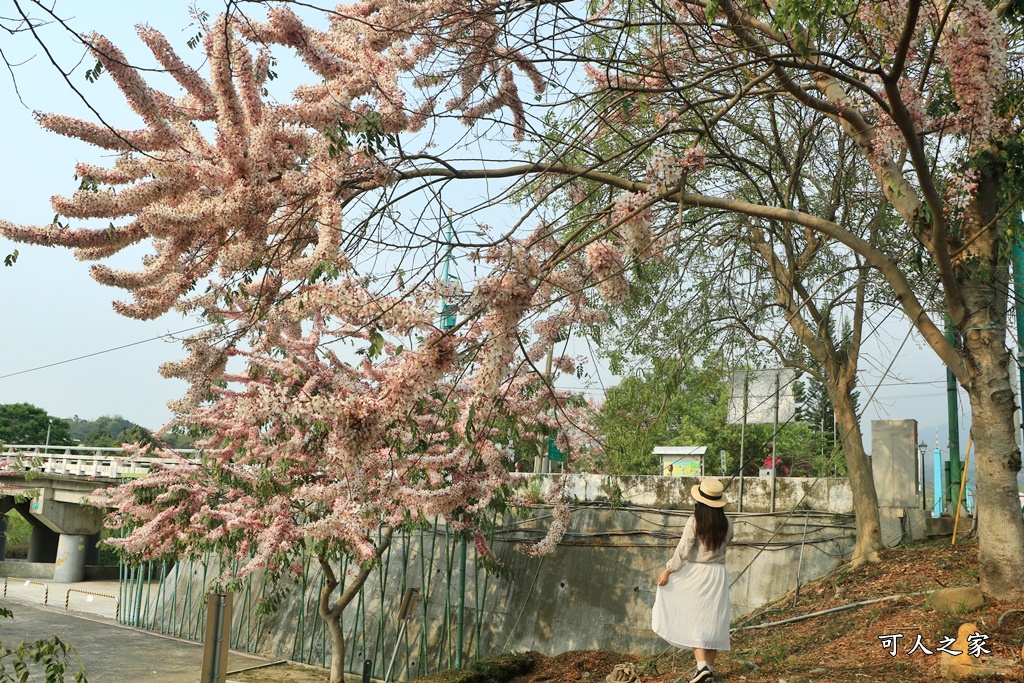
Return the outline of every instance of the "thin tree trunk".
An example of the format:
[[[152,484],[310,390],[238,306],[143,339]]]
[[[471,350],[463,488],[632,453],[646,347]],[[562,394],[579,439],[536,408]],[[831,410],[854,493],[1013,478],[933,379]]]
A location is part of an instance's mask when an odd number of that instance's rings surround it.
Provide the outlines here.
[[[322,608],[321,614],[330,635],[331,647],[330,676],[330,683],[344,683],[344,670],[345,636],[340,618],[324,618]],[[323,604],[323,597],[321,597],[321,609]]]
[[[816,361],[823,372],[823,382],[833,407],[842,438],[843,450],[850,482],[855,516],[856,538],[851,560],[854,566],[878,561],[878,550],[883,547],[880,530],[877,496],[852,395],[860,349],[866,279],[866,274],[862,272],[857,289],[854,326],[849,348],[843,350],[829,337],[821,337],[803,317],[810,311],[819,322],[823,319],[802,282],[792,276],[796,269],[786,267],[772,249],[762,230],[756,224],[750,223],[750,238],[755,251],[761,255],[773,275],[779,304],[789,313],[788,323],[802,345]]]
[[[326,555],[318,555],[317,559],[324,574],[324,584],[319,597],[318,611],[331,637],[331,650],[330,683],[344,683],[344,669],[345,639],[341,617],[344,610],[352,601],[360,591],[373,569],[372,565],[364,566],[356,577],[347,583],[342,594],[333,605],[330,600],[339,585],[339,581]],[[376,550],[377,558],[389,547],[394,530],[388,526],[383,533],[381,541]]]
[[[839,432],[851,487],[855,517],[856,538],[851,560],[853,566],[879,561],[878,552],[883,546],[881,535],[877,495],[869,462],[863,444],[863,437],[849,389],[844,390],[830,382],[826,385],[832,403]]]

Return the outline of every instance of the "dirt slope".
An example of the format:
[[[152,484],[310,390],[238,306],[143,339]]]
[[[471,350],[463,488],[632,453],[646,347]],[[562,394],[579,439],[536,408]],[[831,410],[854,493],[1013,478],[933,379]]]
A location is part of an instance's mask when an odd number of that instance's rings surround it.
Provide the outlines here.
[[[720,655],[715,680],[754,683],[781,683],[895,682],[920,683],[940,681],[938,644],[943,636],[956,637],[958,626],[966,621],[977,623],[980,633],[989,636],[986,646],[997,658],[1019,660],[1024,642],[1024,613],[1009,614],[999,627],[998,618],[1010,608],[1024,608],[1024,604],[1001,604],[990,601],[973,614],[957,616],[938,613],[924,607],[924,596],[915,596],[847,610],[767,629],[734,633],[731,652]],[[953,548],[947,539],[883,552],[881,562],[853,570],[844,567],[765,608],[764,612],[745,622],[749,624],[773,622],[869,599],[946,587],[977,585],[977,542],[961,541]],[[692,669],[692,654],[669,649],[656,657],[598,652],[570,652],[551,658],[538,655],[535,669],[512,683],[595,683],[603,681],[616,663],[634,661],[641,673],[641,683],[672,683]],[[897,642],[897,655],[891,655],[878,636],[904,634]],[[920,651],[908,655],[919,635],[930,656]],[[1024,666],[1018,666],[1015,675],[1001,680],[1024,682]]]

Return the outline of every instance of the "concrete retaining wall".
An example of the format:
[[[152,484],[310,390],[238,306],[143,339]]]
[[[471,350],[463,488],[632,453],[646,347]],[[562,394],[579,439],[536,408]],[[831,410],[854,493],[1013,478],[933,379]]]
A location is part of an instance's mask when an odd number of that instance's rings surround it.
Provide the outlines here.
[[[548,522],[543,505],[504,515],[491,546],[508,571],[501,577],[487,575],[476,561],[470,544],[467,568],[465,659],[511,650],[532,649],[552,655],[575,649],[601,649],[641,653],[661,652],[666,645],[649,630],[656,577],[671,554],[689,515],[689,488],[696,481],[663,477],[605,477],[594,475],[526,478],[534,490],[563,485],[574,502],[571,528],[555,552],[537,559],[521,553],[521,547],[542,535]],[[735,513],[735,501],[726,508],[735,523],[735,538],[726,555],[734,620],[835,568],[853,547],[852,498],[847,480],[779,478],[776,484],[776,512],[757,511],[770,505],[769,481],[760,478],[744,481],[744,513]],[[441,532],[396,537],[380,571],[367,582],[360,600],[345,611],[349,671],[360,672],[363,659],[374,660],[374,675],[381,677],[395,645],[398,607],[406,587],[421,588],[425,598],[409,622],[396,669],[397,678],[451,666],[456,625],[457,544]],[[261,654],[319,664],[328,660],[329,644],[316,611],[321,575],[314,561],[303,579],[286,588],[278,611],[256,621],[251,597],[265,594],[258,576],[235,601],[233,647],[244,648],[243,639]],[[215,575],[183,562],[169,574],[162,590],[154,592],[149,613],[177,615],[166,623],[201,620],[199,601],[189,606],[172,603],[172,596],[203,594],[202,577]],[[734,500],[738,487],[735,480],[726,493]]]
[[[613,509],[591,508],[578,511],[573,516],[573,534],[552,554],[539,559],[527,557],[507,544],[497,550],[518,580],[501,583],[488,597],[486,623],[494,625],[480,634],[486,651],[526,648],[552,654],[574,649],[599,649],[651,653],[663,650],[666,645],[650,631],[651,608],[654,602],[656,578],[673,551],[688,514],[628,507]],[[731,613],[734,620],[757,609],[794,588],[833,569],[852,547],[852,530],[847,519],[833,519],[833,515],[804,512],[795,516],[760,514],[734,516],[735,535],[726,557],[730,585]]]

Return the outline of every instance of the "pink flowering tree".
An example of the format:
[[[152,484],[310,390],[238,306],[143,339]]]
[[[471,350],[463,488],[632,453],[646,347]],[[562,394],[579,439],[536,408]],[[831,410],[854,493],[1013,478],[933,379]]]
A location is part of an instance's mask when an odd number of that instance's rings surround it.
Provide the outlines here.
[[[221,16],[204,36],[209,77],[185,65],[160,32],[141,26],[138,34],[184,91],[176,96],[151,89],[122,53],[101,35],[86,36],[93,53],[145,125],[141,130],[110,129],[59,115],[39,114],[41,126],[116,153],[112,166],[78,165],[82,186],[73,196],[52,199],[61,220],[41,228],[0,224],[2,234],[22,242],[69,247],[93,265],[94,279],[129,292],[131,300],[114,304],[120,314],[148,320],[174,309],[203,316],[212,326],[187,340],[188,359],[160,368],[166,376],[187,379],[192,389],[176,405],[176,424],[200,431],[201,461],[183,461],[111,492],[112,525],[130,532],[112,543],[130,560],[220,555],[225,582],[261,568],[276,574],[295,568],[302,553],[313,552],[326,578],[318,609],[332,637],[331,681],[343,681],[343,610],[359,591],[396,529],[438,517],[473,540],[480,554],[491,556],[479,528],[495,495],[513,499],[509,438],[546,444],[550,433],[559,449],[577,459],[593,446],[588,407],[552,385],[560,373],[576,373],[580,361],[552,351],[567,329],[599,320],[585,292],[596,283],[583,253],[566,253],[546,224],[531,233],[497,236],[471,251],[479,273],[468,289],[440,279],[434,272],[444,252],[428,241],[415,283],[357,274],[355,265],[367,243],[358,220],[346,225],[346,210],[361,197],[393,183],[394,168],[381,155],[399,132],[416,131],[424,119],[406,110],[397,84],[402,63],[382,53],[383,45],[354,44],[305,28],[283,10],[263,26]],[[301,46],[301,54],[324,83],[299,90],[292,105],[267,103],[270,55],[250,48],[256,41]],[[153,247],[139,271],[114,270],[101,261],[140,241]],[[553,498],[555,515],[548,536],[529,551],[549,552],[567,527],[567,502]],[[462,320],[451,330],[438,329],[442,304]],[[350,577],[340,576],[335,569],[344,556],[361,569]],[[355,345],[362,357],[335,351],[344,344]],[[92,229],[90,218],[110,224]]]
[[[635,154],[670,142],[678,150],[699,140],[707,156],[707,168],[664,198],[680,224],[703,217],[712,227],[725,220],[745,226],[734,240],[753,245],[770,265],[771,275],[778,283],[796,283],[813,264],[801,257],[823,248],[847,250],[884,280],[881,296],[897,305],[966,390],[971,402],[978,468],[981,584],[988,594],[1019,600],[1024,569],[1016,559],[1024,550],[1024,533],[1016,493],[1021,460],[1013,429],[1014,396],[1006,369],[1012,366],[1006,335],[1009,250],[1021,237],[1021,63],[1019,18],[1010,3],[967,2],[929,5],[912,0],[877,3],[810,3],[798,0],[759,6],[681,0],[652,7],[608,3],[587,21],[610,30],[603,45],[598,37],[587,72],[594,94],[587,110],[593,113],[570,140],[613,138]],[[880,209],[866,234],[857,232],[828,200],[827,178],[814,175],[821,155],[839,155],[843,147],[814,145],[824,135],[840,134],[845,147],[854,149],[872,181],[860,190],[875,196]],[[834,400],[852,385],[856,366],[841,352],[827,361],[836,369],[827,382],[840,421],[856,424],[851,403]],[[748,140],[762,138],[789,152],[791,164],[767,175],[765,155],[751,155]],[[780,287],[780,302],[790,320],[800,320],[814,303],[814,294]],[[828,342],[821,323],[794,330],[807,350]],[[789,130],[777,125],[779,109],[802,108],[806,123]],[[585,148],[602,172],[622,162],[594,144]],[[947,341],[935,316],[948,315],[961,341]],[[631,193],[650,192],[651,185],[621,182],[617,186]],[[849,468],[856,492],[858,477],[871,478],[867,467]],[[580,174],[592,182],[605,182],[600,173]],[[805,230],[795,241],[784,234]]]
[[[625,170],[652,183],[646,191],[622,192],[615,207],[646,207],[631,222],[644,220],[662,262],[656,264],[625,241],[621,255],[638,253],[640,279],[631,298],[612,316],[614,332],[602,334],[602,345],[616,367],[633,362],[649,367],[651,358],[672,358],[680,365],[709,363],[718,355],[742,366],[784,364],[821,381],[838,410],[841,451],[853,496],[856,536],[850,559],[855,564],[878,560],[882,543],[877,498],[853,395],[865,325],[879,324],[875,315],[889,314],[888,305],[871,303],[882,282],[879,274],[866,267],[863,258],[844,245],[778,219],[755,220],[739,212],[646,201],[654,187],[676,187],[688,175],[688,184],[726,187],[734,198],[763,205],[801,206],[805,213],[835,217],[850,234],[865,240],[878,233],[882,218],[872,178],[858,151],[841,130],[826,125],[827,116],[794,102],[780,102],[762,112],[738,107],[718,112],[713,156],[703,150],[710,133],[671,108],[630,109],[628,127],[614,125],[623,109],[633,105],[623,97],[622,105],[602,109],[597,122],[560,121],[550,129],[557,136],[568,130],[573,141],[596,124],[604,155],[622,154]],[[608,199],[599,183],[589,179],[573,182],[568,192],[576,213],[599,213]],[[646,140],[661,136],[646,156],[636,153]],[[589,69],[588,75],[606,89],[602,71]],[[585,154],[567,151],[574,164],[586,165]],[[662,107],[674,107],[671,93],[650,96],[664,101]],[[618,97],[613,90],[606,95],[614,102]],[[835,324],[841,318],[850,322],[849,326]],[[716,116],[715,110],[695,116]],[[695,132],[682,134],[685,125]]]
[[[607,1],[590,14],[574,16],[564,6],[498,10],[428,4],[398,40],[404,54],[426,55],[407,94],[418,93],[417,112],[459,112],[468,125],[507,126],[509,138],[536,142],[527,158],[501,166],[401,157],[392,176],[395,182],[530,177],[533,191],[552,197],[565,190],[562,254],[582,249],[607,298],[622,301],[632,264],[673,237],[664,227],[649,234],[646,213],[675,211],[680,220],[734,216],[754,234],[770,235],[775,225],[806,232],[805,242],[841,247],[884,280],[883,294],[897,306],[966,390],[971,404],[978,468],[979,561],[982,589],[1004,599],[1020,598],[1024,582],[1024,529],[1015,490],[1021,460],[1014,436],[1006,329],[1009,247],[1020,235],[1021,162],[1020,39],[1018,10],[1009,2],[962,1],[943,5],[901,0],[872,3],[822,3],[794,0],[766,5],[738,5],[730,1],[676,0],[643,5]],[[801,138],[827,126],[857,152],[881,211],[869,234],[862,234],[807,195],[749,194],[739,191],[761,160],[743,155],[735,136],[763,123],[783,98],[814,115],[805,128],[784,138],[799,159]],[[401,11],[388,5],[339,7],[340,16],[373,17],[376,37]],[[606,210],[582,216],[571,209],[580,194],[606,197]],[[832,381],[838,395],[852,384],[856,365],[838,365]],[[577,124],[552,131],[545,119],[558,106]],[[948,341],[936,316],[948,315],[960,339]],[[542,102],[535,110],[519,89],[529,84]],[[446,100],[441,95],[448,83],[459,83],[459,95]],[[846,404],[837,404],[840,420],[856,423]],[[786,182],[792,185],[804,167],[793,167]],[[868,476],[862,466],[850,476]]]

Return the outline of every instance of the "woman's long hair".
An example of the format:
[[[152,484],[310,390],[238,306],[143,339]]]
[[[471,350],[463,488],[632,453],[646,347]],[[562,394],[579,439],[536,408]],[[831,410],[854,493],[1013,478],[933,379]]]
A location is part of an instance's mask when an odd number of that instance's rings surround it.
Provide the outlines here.
[[[696,521],[696,534],[703,545],[711,551],[715,551],[724,543],[728,529],[728,521],[722,508],[711,507],[699,501],[695,501],[694,510]]]

